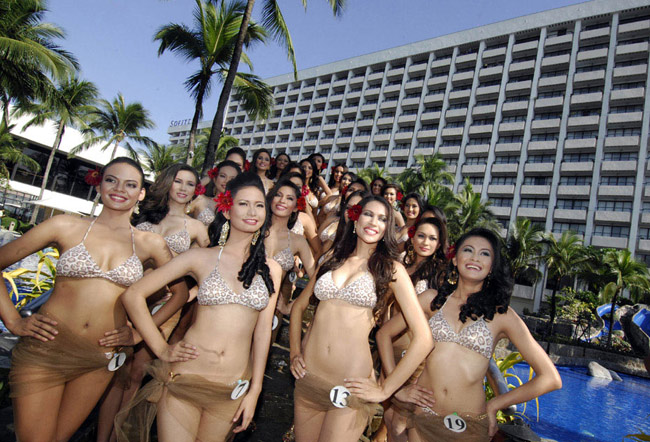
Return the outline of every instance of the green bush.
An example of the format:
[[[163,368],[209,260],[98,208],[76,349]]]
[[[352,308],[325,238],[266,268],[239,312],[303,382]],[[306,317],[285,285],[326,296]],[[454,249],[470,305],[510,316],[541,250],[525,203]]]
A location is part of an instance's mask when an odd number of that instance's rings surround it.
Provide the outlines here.
[[[1,219],[1,226],[5,229],[9,229],[10,224],[13,222],[16,226],[14,230],[20,233],[25,233],[33,227],[33,224],[25,223],[15,218],[6,216]]]

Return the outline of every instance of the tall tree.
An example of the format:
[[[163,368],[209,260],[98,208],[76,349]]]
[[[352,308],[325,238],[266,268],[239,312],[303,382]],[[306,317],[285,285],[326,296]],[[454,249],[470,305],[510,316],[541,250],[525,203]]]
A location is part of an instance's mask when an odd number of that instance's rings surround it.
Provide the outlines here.
[[[35,172],[40,170],[40,165],[22,151],[25,144],[14,137],[11,132],[14,126],[8,125],[6,119],[0,122],[0,187],[4,187],[7,183],[10,177],[10,173],[7,164],[21,164]]]
[[[72,126],[82,129],[87,129],[86,120],[96,101],[98,93],[96,86],[92,83],[74,77],[63,80],[56,88],[50,88],[47,94],[42,102],[24,105],[19,108],[18,115],[32,115],[31,119],[25,124],[23,131],[33,125],[41,125],[49,120],[55,122],[56,134],[48,159],[39,193],[39,200],[42,198],[48,182],[51,169],[56,153],[59,148],[67,126]],[[37,205],[31,216],[30,223],[35,224],[39,211]]]
[[[42,22],[48,3],[44,0],[1,0],[0,5],[0,103],[3,108],[2,119],[9,124],[9,105],[15,101],[28,101],[41,96],[49,81],[48,74],[57,79],[62,79],[74,72],[78,67],[77,62],[73,56],[54,43],[55,39],[64,38],[64,32],[54,24]]]
[[[382,178],[387,180],[391,179],[385,167],[380,169],[376,163],[375,163],[372,168],[368,168],[359,170],[357,175],[365,180],[369,185],[374,180],[378,178]]]
[[[247,31],[255,0],[248,0],[240,27],[227,76],[224,82],[215,116],[213,120],[211,135],[206,152],[206,156],[201,173],[205,174],[214,162],[216,148],[219,144],[219,138],[222,132],[226,107],[235,81],[235,77],[241,58]],[[297,68],[293,43],[287,26],[277,0],[264,0],[262,11],[262,25],[271,32],[272,37],[281,45],[286,48],[287,55],[293,66],[294,75],[297,80]],[[340,16],[346,0],[327,0],[335,16]],[[308,0],[302,0],[305,8]]]
[[[158,53],[159,57],[167,50],[174,52],[190,61],[199,60],[200,68],[186,80],[185,85],[196,104],[190,130],[186,162],[191,165],[194,153],[198,124],[203,114],[203,102],[210,94],[215,76],[222,82],[231,60],[246,4],[243,0],[222,1],[218,7],[215,1],[196,0],[193,29],[181,24],[170,23],[160,28],[153,39],[160,42]],[[240,93],[251,119],[258,116],[266,117],[271,108],[272,94],[270,88],[254,75],[238,73],[235,83],[235,91]],[[244,45],[247,49],[257,42],[266,42],[266,31],[252,21],[248,23]],[[242,52],[242,61],[252,69],[252,64],[246,53]]]
[[[167,145],[155,144],[144,149],[139,149],[139,155],[142,160],[141,163],[144,170],[153,174],[156,175],[167,167],[175,163],[186,154],[185,146],[181,145]]]
[[[526,282],[534,283],[541,277],[541,273],[537,268],[544,250],[542,239],[543,239],[543,229],[539,226],[535,225],[530,219],[519,217],[511,228],[506,243],[506,252],[511,264],[513,276],[516,281],[526,280]]]
[[[461,191],[455,195],[455,200],[450,204],[451,208],[448,225],[450,238],[457,238],[464,233],[473,228],[478,227],[484,227],[494,230],[498,230],[499,226],[494,216],[488,207],[492,204],[489,201],[483,202],[480,194],[474,192],[471,184],[467,180]]]
[[[129,142],[133,141],[149,147],[156,143],[146,136],[141,135],[140,130],[154,128],[155,124],[151,119],[148,112],[140,102],[126,103],[122,94],[118,93],[117,97],[111,102],[104,99],[99,100],[99,104],[89,111],[90,121],[84,133],[89,134],[89,138],[71,150],[70,157],[96,144],[103,143],[102,151],[113,145],[113,149],[110,159],[114,158],[120,143],[128,150],[131,157],[137,160],[137,151]]]
[[[415,192],[424,194],[428,184],[432,183],[437,187],[441,187],[445,185],[452,185],[454,182],[454,175],[447,170],[447,164],[439,153],[426,157],[419,155],[416,156],[416,162],[415,166],[404,170],[398,177],[398,181],[405,193]]]
[[[609,249],[605,255],[603,264],[605,264],[607,273],[615,280],[605,286],[603,290],[605,296],[611,297],[611,308],[609,322],[610,325],[607,340],[607,346],[611,345],[612,334],[613,330],[615,308],[617,300],[625,289],[630,289],[635,288],[644,291],[650,291],[650,274],[645,263],[635,260],[628,249],[617,250]]]
[[[206,128],[199,132],[196,143],[195,155],[192,162],[192,166],[198,170],[202,167],[205,157],[205,153],[208,141],[210,137],[210,128]],[[228,150],[239,145],[239,140],[233,136],[222,134],[215,156],[215,163],[219,163],[225,159]]]

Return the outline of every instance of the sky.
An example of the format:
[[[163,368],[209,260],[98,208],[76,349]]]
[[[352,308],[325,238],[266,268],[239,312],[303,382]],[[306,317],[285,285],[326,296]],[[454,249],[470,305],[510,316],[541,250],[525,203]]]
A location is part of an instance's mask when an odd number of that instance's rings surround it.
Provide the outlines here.
[[[140,102],[148,109],[157,127],[142,133],[161,143],[168,143],[167,129],[172,120],[190,119],[193,115],[194,103],[182,85],[186,78],[198,69],[198,62],[189,62],[167,51],[161,57],[157,55],[158,46],[152,37],[161,26],[171,23],[191,25],[194,0],[50,0],[44,20],[59,25],[66,33],[66,38],[58,43],[78,58],[82,69],[81,78],[96,83],[102,96],[110,101],[121,91],[127,102]],[[349,0],[341,18],[333,17],[327,0],[310,0],[306,12],[300,0],[281,0],[280,4],[292,36],[299,70],[525,15],[581,2],[572,0]],[[263,78],[289,73],[292,68],[285,51],[272,40],[265,45],[259,45],[248,52],[254,66],[254,73]],[[211,95],[204,103],[204,119],[213,119],[221,88],[216,84]],[[262,1],[257,0],[252,19],[259,17]]]

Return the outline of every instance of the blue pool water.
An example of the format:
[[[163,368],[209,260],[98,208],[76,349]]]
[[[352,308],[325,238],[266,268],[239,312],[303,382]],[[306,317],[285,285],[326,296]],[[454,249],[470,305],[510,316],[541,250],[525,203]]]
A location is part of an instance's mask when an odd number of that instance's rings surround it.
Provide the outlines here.
[[[621,375],[623,382],[601,380],[589,376],[586,367],[557,367],[563,382],[563,389],[553,392],[539,398],[540,417],[538,423],[535,401],[528,402],[525,414],[530,420],[531,427],[538,435],[562,442],[620,442],[626,434],[637,433],[642,430],[650,434],[650,379]],[[514,373],[524,381],[528,379],[529,367],[525,364],[518,364],[514,369]]]

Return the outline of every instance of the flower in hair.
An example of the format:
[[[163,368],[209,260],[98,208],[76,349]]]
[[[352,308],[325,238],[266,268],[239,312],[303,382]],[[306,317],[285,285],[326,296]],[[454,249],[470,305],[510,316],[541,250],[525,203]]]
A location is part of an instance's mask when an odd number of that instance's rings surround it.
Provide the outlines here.
[[[343,197],[345,197],[349,186],[345,186],[341,191],[342,198]]]
[[[403,199],[403,195],[402,193],[398,191],[396,195],[396,199],[397,201],[401,201]]]
[[[251,162],[250,164],[249,160],[245,160],[244,165],[243,167],[244,171],[249,171],[251,166]]]
[[[351,221],[357,221],[359,218],[362,211],[362,209],[361,205],[357,204],[348,208],[347,211],[348,219]]]
[[[337,165],[333,165],[331,168],[331,173],[334,173],[335,172],[337,167],[338,167]]]
[[[300,196],[297,200],[296,208],[300,211],[304,211],[306,208],[306,201],[304,196]]]
[[[213,167],[215,168],[209,169],[207,173],[210,179],[216,179],[218,175],[219,169],[218,167]]]
[[[214,200],[217,204],[216,205],[216,210],[219,212],[225,212],[230,210],[233,205],[233,201],[230,190],[219,194]]]
[[[87,173],[84,178],[84,180],[88,185],[92,186],[96,186],[100,184],[102,179],[102,175],[100,170],[98,168],[91,170],[90,169]]]
[[[325,162],[321,164],[321,170],[325,170],[327,169],[327,165]]]
[[[409,238],[413,238],[415,235],[416,230],[416,226],[414,225],[410,227],[409,227],[407,231],[408,236]]]
[[[276,159],[275,158],[271,158],[270,163],[271,166],[275,166],[276,162]]]
[[[308,186],[307,185],[303,185],[301,191],[301,196],[303,197],[307,197],[305,196],[309,195],[310,190]]]
[[[206,188],[200,183],[199,182],[196,186],[194,194],[198,196],[198,195],[202,195],[206,193]]]
[[[445,256],[447,260],[449,260],[453,259],[456,255],[456,250],[455,245],[451,245],[448,249],[448,250]]]

